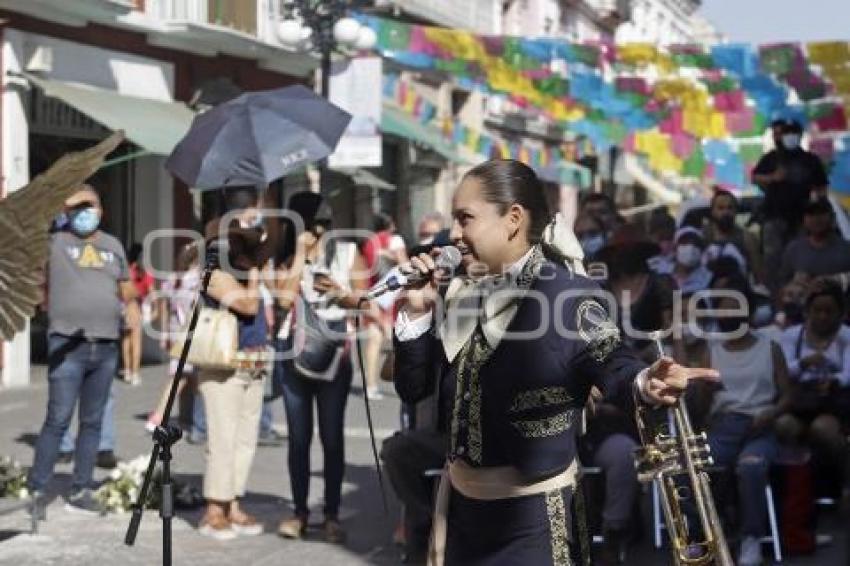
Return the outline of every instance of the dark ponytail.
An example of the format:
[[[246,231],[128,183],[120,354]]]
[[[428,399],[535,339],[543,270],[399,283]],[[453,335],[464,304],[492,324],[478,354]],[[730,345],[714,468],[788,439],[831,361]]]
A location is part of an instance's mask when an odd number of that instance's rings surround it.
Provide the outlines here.
[[[500,214],[504,215],[512,204],[518,204],[528,211],[530,218],[526,236],[531,245],[540,245],[547,259],[562,264],[568,259],[552,246],[542,242],[544,231],[554,217],[547,200],[543,185],[533,169],[519,161],[507,159],[493,159],[480,164],[467,172],[464,178],[471,177],[479,180],[484,201],[497,205]]]

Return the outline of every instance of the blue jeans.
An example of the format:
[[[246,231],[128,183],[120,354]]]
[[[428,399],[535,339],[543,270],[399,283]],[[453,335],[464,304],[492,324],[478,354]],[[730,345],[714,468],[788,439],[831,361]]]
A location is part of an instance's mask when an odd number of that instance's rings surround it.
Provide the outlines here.
[[[344,459],[344,414],[353,376],[350,360],[346,357],[341,363],[335,379],[329,382],[307,379],[296,374],[290,362],[276,362],[285,365],[282,390],[288,428],[288,465],[296,515],[304,517],[308,515],[308,497],[310,474],[310,447],[313,435],[313,416],[314,398],[318,411],[318,428],[324,456],[325,503],[324,512],[326,518],[336,519],[338,515],[345,464]]]
[[[48,403],[46,417],[36,445],[34,461],[28,480],[29,490],[44,490],[52,475],[61,440],[71,421],[75,406],[79,399],[79,435],[76,445],[72,485],[72,491],[89,487],[91,483],[98,445],[100,440],[103,415],[118,364],[118,341],[89,342],[84,339],[53,334],[48,338]]]
[[[203,442],[206,440],[207,430],[205,409],[202,396],[198,390],[194,395],[193,400],[192,414],[191,437],[195,442]]]
[[[115,445],[115,432],[114,409],[115,402],[114,395],[115,389],[110,387],[109,394],[103,415],[101,426],[101,433],[97,451],[114,451]],[[70,425],[62,438],[59,449],[60,453],[69,453],[74,451],[75,440]]]
[[[765,489],[769,479],[769,469],[772,462],[776,459],[778,444],[772,432],[751,433],[752,417],[735,413],[720,413],[712,417],[708,430],[708,440],[715,464],[735,470],[737,481],[741,519],[741,536],[762,537],[767,531]]]

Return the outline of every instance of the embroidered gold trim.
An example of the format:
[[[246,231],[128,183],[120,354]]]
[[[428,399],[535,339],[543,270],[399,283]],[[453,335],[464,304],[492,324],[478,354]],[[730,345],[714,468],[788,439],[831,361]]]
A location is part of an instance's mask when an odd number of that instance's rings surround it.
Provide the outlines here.
[[[456,374],[456,387],[451,426],[451,452],[454,453],[457,447],[459,428],[460,408],[461,408],[464,391],[464,375],[466,366],[467,352],[470,348],[470,344],[466,344],[458,357],[458,368]]]
[[[479,329],[473,340],[473,349],[469,380],[470,399],[469,404],[469,424],[468,428],[469,434],[469,456],[471,461],[481,464],[483,455],[483,447],[481,417],[482,396],[479,370],[493,352]]]
[[[569,403],[574,400],[569,394],[565,387],[555,386],[521,392],[515,396],[509,411],[513,413],[525,411],[531,409],[538,409],[556,405],[560,405]]]
[[[562,491],[559,489],[545,493],[547,514],[549,519],[550,537],[552,552],[552,562],[553,566],[569,566],[572,564],[570,558],[567,528],[567,520],[565,504]]]
[[[545,419],[512,421],[512,425],[519,430],[520,434],[525,438],[543,438],[553,436],[564,432],[573,424],[576,411],[569,410]]]

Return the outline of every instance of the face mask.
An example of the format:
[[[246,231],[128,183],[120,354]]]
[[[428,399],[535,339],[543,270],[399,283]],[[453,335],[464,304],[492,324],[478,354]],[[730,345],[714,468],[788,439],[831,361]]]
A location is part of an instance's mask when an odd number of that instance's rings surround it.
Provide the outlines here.
[[[262,213],[258,212],[255,216],[252,221],[247,222],[240,220],[240,227],[244,229],[249,229],[258,228],[262,225],[264,218]]]
[[[719,228],[723,230],[727,230],[731,229],[734,225],[734,216],[729,216],[725,215],[718,218],[713,219],[715,223]]]
[[[581,243],[582,248],[586,256],[592,256],[598,252],[605,246],[606,240],[605,236],[602,234],[596,234],[598,235],[589,236],[582,238]]]
[[[74,213],[71,217],[70,222],[70,229],[78,236],[85,237],[97,230],[100,222],[100,217],[95,207],[89,207]]]
[[[700,262],[702,254],[700,248],[693,244],[682,244],[677,247],[676,252],[676,261],[680,264],[686,267],[696,267]]]
[[[800,146],[801,140],[801,136],[798,134],[786,134],[782,136],[782,144],[786,150],[797,150]]]

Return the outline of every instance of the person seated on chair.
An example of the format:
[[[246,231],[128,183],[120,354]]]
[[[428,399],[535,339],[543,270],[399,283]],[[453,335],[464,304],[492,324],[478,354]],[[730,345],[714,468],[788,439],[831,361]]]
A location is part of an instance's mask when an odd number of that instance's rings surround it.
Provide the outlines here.
[[[716,318],[714,332],[717,338],[706,342],[701,363],[720,372],[720,384],[695,385],[708,411],[707,425],[708,441],[715,464],[727,468],[734,468],[740,503],[741,546],[738,565],[754,566],[762,563],[760,539],[767,531],[765,516],[765,492],[770,464],[775,459],[778,447],[772,425],[789,403],[789,387],[787,367],[780,346],[765,336],[754,333],[749,326],[750,291],[746,279],[738,273],[732,276],[716,279],[712,284],[712,291],[723,291],[724,295],[711,298],[717,312],[740,310],[740,316],[725,316]]]
[[[600,391],[595,387],[591,389],[591,400],[586,409],[587,431],[580,439],[581,462],[600,468],[604,478],[604,496],[601,515],[604,546],[600,564],[619,564],[627,543],[637,534],[631,524],[639,487],[633,452],[638,446],[638,437],[634,419],[614,404],[605,401]]]
[[[838,284],[828,281],[816,283],[808,295],[804,307],[804,322],[784,330],[781,343],[789,369],[793,393],[793,402],[788,412],[780,417],[777,430],[781,441],[789,446],[801,448],[807,444],[812,450],[815,485],[822,490],[819,495],[835,497],[839,495],[843,482],[847,443],[845,437],[850,409],[850,327],[842,323],[846,312],[845,297]]]

